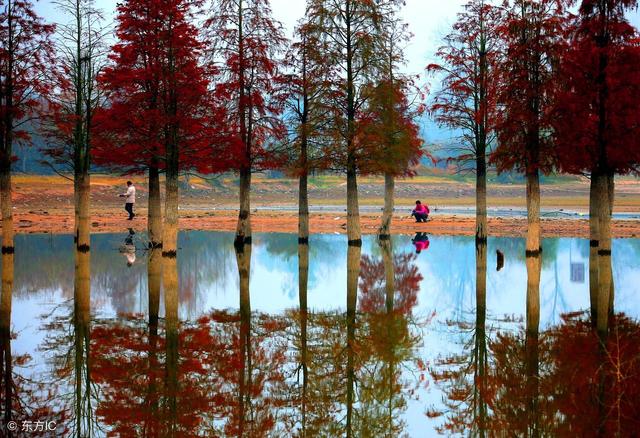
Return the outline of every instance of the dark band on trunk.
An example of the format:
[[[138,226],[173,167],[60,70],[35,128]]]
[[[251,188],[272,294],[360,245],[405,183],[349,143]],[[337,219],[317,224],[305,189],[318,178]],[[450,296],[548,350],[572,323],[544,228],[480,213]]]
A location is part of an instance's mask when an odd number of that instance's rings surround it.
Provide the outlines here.
[[[380,234],[378,237],[379,240],[390,240],[391,237],[390,234]]]
[[[526,250],[525,254],[527,258],[532,257],[538,257],[540,256],[542,252],[542,248],[540,248],[536,250]]]
[[[308,245],[309,243],[309,238],[307,237],[299,237],[298,240],[298,244],[301,245]]]
[[[77,251],[83,253],[88,253],[90,250],[90,246],[86,244],[81,244],[83,245],[77,245]]]
[[[163,251],[162,253],[162,257],[169,258],[177,258],[177,250],[171,250],[169,251]]]
[[[479,244],[486,244],[487,242],[487,237],[480,237],[476,235],[475,239],[476,245]]]
[[[3,253],[1,254],[14,254],[15,250],[15,247],[13,246],[2,246],[1,252]]]
[[[161,242],[149,242],[149,248],[152,249],[159,249],[163,247],[163,243]]]
[[[362,240],[360,239],[356,239],[354,240],[349,240],[348,242],[348,246],[359,247],[363,246],[362,245]]]
[[[250,236],[236,236],[234,240],[234,246],[238,251],[242,251],[245,244],[246,245],[251,245],[252,243],[252,237]]]
[[[601,249],[599,250],[598,251],[598,255],[605,256],[611,256],[611,250],[609,249]]]
[[[239,218],[242,220],[246,220],[249,216],[249,211],[247,210],[241,210],[239,214]]]
[[[590,240],[590,247],[593,247],[594,248],[599,246],[599,240]]]

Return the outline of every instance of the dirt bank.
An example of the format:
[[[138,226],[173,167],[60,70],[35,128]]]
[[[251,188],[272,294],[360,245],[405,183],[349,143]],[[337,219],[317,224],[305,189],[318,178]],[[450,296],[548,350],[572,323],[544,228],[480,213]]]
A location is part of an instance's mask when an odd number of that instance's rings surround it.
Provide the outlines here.
[[[437,235],[474,235],[474,218],[455,216],[436,216],[427,223],[418,224],[404,216],[395,216],[392,231],[396,233],[413,233],[421,231]],[[17,233],[72,233],[73,215],[57,211],[32,210],[24,213],[15,213],[15,227]],[[235,231],[237,217],[234,211],[194,212],[182,211],[180,219],[180,229],[188,230]],[[110,212],[103,210],[93,212],[91,228],[93,233],[116,233],[125,232],[129,226],[141,231],[146,228],[145,210],[140,210],[137,218],[132,221],[125,220],[125,215],[118,210]],[[252,227],[255,232],[297,232],[297,215],[291,212],[275,212],[261,211],[252,214]],[[589,237],[588,220],[571,219],[542,219],[542,228],[544,237]],[[312,214],[310,220],[311,233],[346,233],[346,214]],[[526,235],[526,220],[513,218],[489,218],[490,235],[520,237]],[[627,238],[640,237],[640,221],[629,221],[621,220],[613,222],[613,233],[615,237]],[[362,233],[369,234],[376,233],[380,222],[380,214],[370,214],[361,216]]]
[[[17,233],[71,233],[73,225],[72,182],[57,176],[18,176],[14,178],[14,225]],[[237,194],[231,181],[226,181],[221,188],[191,180],[182,183],[181,196],[180,225],[183,230],[235,231],[237,212]],[[143,182],[138,183],[138,217],[132,222],[126,221],[121,199],[116,196],[124,190],[122,183],[126,178],[95,174],[92,178],[92,233],[124,232],[131,226],[138,231],[146,228],[146,188]],[[273,211],[268,208],[294,205],[296,197],[293,181],[256,178],[252,198],[253,206],[261,209],[252,214],[252,229],[257,232],[297,232],[297,216],[295,211]],[[466,195],[466,184],[449,180],[435,181],[417,178],[400,184],[397,201],[398,211],[408,211],[415,197],[426,199],[432,207],[461,206],[473,206],[473,197]],[[408,216],[398,214],[394,219],[392,231],[396,233],[411,233],[423,231],[433,234],[454,235],[474,235],[474,217],[436,214],[427,224],[415,224]],[[543,206],[554,208],[573,208],[584,211],[588,204],[588,183],[580,181],[545,186],[543,192]],[[588,237],[588,221],[583,219],[569,219],[547,218],[542,220],[542,230],[545,237],[559,236]],[[311,205],[342,205],[344,199],[341,181],[328,178],[319,180],[311,192]],[[617,184],[616,199],[616,211],[640,212],[640,180],[624,180]],[[312,233],[341,233],[346,231],[346,213],[339,208],[340,213],[320,212],[311,214],[310,227]],[[491,187],[490,207],[505,206],[522,207],[524,200],[524,186],[510,185],[507,189],[501,186]],[[524,236],[526,232],[526,220],[521,218],[489,218],[489,233],[495,236]],[[361,206],[380,206],[382,181],[365,179],[361,189]],[[613,233],[615,237],[640,237],[640,220],[613,220]],[[377,232],[380,217],[379,208],[369,208],[361,217],[362,231],[371,234]]]

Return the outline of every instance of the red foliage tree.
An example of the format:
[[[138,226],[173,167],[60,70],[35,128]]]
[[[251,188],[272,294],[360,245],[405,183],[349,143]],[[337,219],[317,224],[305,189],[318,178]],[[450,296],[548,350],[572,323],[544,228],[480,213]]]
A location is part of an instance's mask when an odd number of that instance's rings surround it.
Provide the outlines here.
[[[423,278],[415,264],[416,254],[404,253],[390,257],[384,254],[382,260],[378,261],[368,256],[364,256],[361,261],[360,280],[359,285],[361,296],[359,307],[360,311],[368,314],[391,312],[406,316],[410,315],[417,302],[417,294],[419,290],[419,285]]]
[[[301,243],[308,241],[309,231],[308,178],[312,170],[322,169],[322,151],[329,139],[327,127],[331,119],[332,109],[329,103],[331,65],[323,60],[322,55],[327,41],[323,39],[319,27],[313,21],[305,20],[296,28],[296,38],[286,56],[286,65],[288,72],[285,83],[287,96],[285,110],[285,120],[289,130],[286,143],[289,149],[290,160],[289,171],[299,178],[299,238]]]
[[[537,392],[531,395],[528,383],[526,335],[522,332],[500,334],[491,344],[495,359],[491,382],[493,396],[491,400],[491,430],[500,434],[523,435],[536,432],[541,436],[607,436],[624,435],[638,427],[639,412],[636,401],[640,395],[640,368],[638,364],[638,343],[634,341],[640,330],[637,322],[618,314],[612,319],[608,337],[604,340],[597,335],[591,327],[591,322],[581,314],[563,315],[563,323],[542,334],[536,364],[539,370]],[[536,416],[531,415],[533,397],[538,411]]]
[[[431,110],[434,114],[436,123],[460,131],[459,155],[453,158],[460,161],[472,161],[476,174],[476,239],[480,241],[486,240],[487,234],[486,187],[487,153],[495,138],[495,126],[497,114],[497,88],[499,77],[500,38],[498,31],[500,20],[500,11],[486,0],[470,0],[464,7],[464,12],[460,13],[451,33],[445,37],[444,44],[436,53],[442,63],[429,65],[426,69],[433,74],[442,75],[442,87],[435,95]]]
[[[366,108],[361,116],[361,124],[358,133],[358,142],[369,145],[372,149],[371,154],[366,161],[369,163],[363,173],[382,173],[385,177],[385,202],[383,218],[379,232],[380,236],[389,236],[394,203],[394,194],[395,180],[397,176],[412,175],[414,169],[423,153],[421,149],[423,142],[419,135],[419,128],[415,120],[422,112],[422,104],[415,108],[410,101],[409,94],[413,84],[410,78],[396,76],[395,72],[390,72],[388,77],[371,87],[370,96]]]
[[[511,1],[505,0],[504,5],[506,11],[499,29],[505,53],[500,66],[501,78],[498,92],[499,110],[497,122],[498,143],[490,161],[496,163],[499,171],[516,169],[526,174],[527,187],[526,191],[528,219],[527,251],[538,253],[541,247],[540,236],[540,196],[539,173],[552,171],[555,156],[551,126],[552,122],[552,111],[558,83],[558,72],[556,67],[564,47],[563,35],[566,21],[563,1],[553,0],[519,0]]]
[[[264,314],[254,326],[234,314],[217,313],[201,317],[196,323],[182,323],[177,329],[177,337],[175,341],[167,329],[160,335],[144,327],[144,321],[136,318],[117,324],[110,322],[95,327],[92,333],[92,374],[94,381],[103,390],[96,412],[97,416],[119,436],[168,436],[172,433],[182,436],[245,436],[238,432],[244,430],[252,436],[268,436],[277,424],[275,410],[280,406],[276,396],[282,393],[283,378],[282,369],[285,358],[283,345],[276,339],[279,335],[279,323]]]
[[[149,171],[149,230],[152,244],[160,245],[160,194],[158,174],[161,169],[166,173],[167,200],[165,218],[169,240],[163,244],[167,252],[175,251],[175,231],[177,226],[178,180],[179,171],[195,167],[208,172],[211,161],[202,159],[211,153],[209,147],[220,139],[224,129],[219,126],[220,121],[207,98],[208,81],[206,69],[198,62],[203,46],[199,40],[197,30],[193,22],[194,3],[190,1],[159,2],[146,0],[131,0],[118,5],[118,42],[113,46],[111,55],[112,65],[105,69],[100,78],[101,85],[109,95],[109,106],[98,115],[101,142],[94,154],[97,162],[126,167],[133,171]]]
[[[376,50],[380,52],[379,78],[377,83],[370,85],[369,99],[365,107],[361,131],[366,135],[357,142],[369,146],[372,153],[366,162],[364,173],[382,173],[385,177],[385,201],[379,236],[389,236],[394,204],[395,177],[411,175],[413,168],[417,165],[422,154],[422,141],[419,137],[419,128],[415,121],[423,112],[425,107],[422,103],[424,97],[422,92],[415,84],[415,78],[399,72],[399,67],[405,62],[404,47],[410,40],[412,35],[407,31],[407,25],[398,17],[399,5],[393,2],[382,2],[381,22],[379,26]]]
[[[251,236],[250,213],[251,172],[277,167],[282,159],[272,146],[284,137],[286,131],[278,116],[282,110],[283,102],[278,91],[281,84],[280,62],[278,58],[286,41],[283,35],[281,24],[272,18],[269,0],[214,0],[210,16],[206,24],[211,36],[212,60],[221,62],[220,69],[221,77],[215,88],[215,98],[227,110],[227,120],[233,140],[230,152],[234,163],[233,167],[240,175],[239,214],[236,232],[237,242],[250,241]]]
[[[13,228],[11,190],[11,165],[14,159],[12,146],[17,142],[30,140],[25,126],[31,121],[36,109],[42,105],[42,99],[50,93],[50,83],[44,79],[50,74],[53,63],[53,45],[50,38],[55,27],[44,23],[34,12],[32,3],[27,0],[7,0],[0,3],[0,159],[0,206],[2,217],[3,241],[2,246],[13,252]]]
[[[332,65],[330,103],[333,109],[333,118],[330,128],[331,141],[324,152],[328,167],[332,170],[345,173],[347,181],[347,229],[348,239],[352,244],[361,245],[361,237],[357,183],[357,173],[373,173],[376,161],[370,159],[376,145],[363,140],[363,120],[375,77],[388,78],[389,74],[385,68],[388,57],[383,42],[387,34],[385,17],[392,17],[404,2],[397,0],[372,1],[352,0],[309,0],[307,11],[307,18],[318,25],[321,38],[328,42],[322,53],[323,60]]]
[[[592,297],[608,303],[610,299],[611,285],[611,219],[614,189],[614,174],[637,171],[640,160],[640,102],[637,98],[640,88],[640,42],[637,31],[625,18],[625,10],[638,5],[637,0],[583,0],[580,6],[579,13],[569,31],[570,45],[560,64],[561,89],[558,96],[553,121],[561,168],[572,173],[591,173],[590,216],[590,225],[592,256],[597,261],[590,271]],[[603,331],[606,327],[606,309],[602,306],[597,306],[605,312],[593,321]]]

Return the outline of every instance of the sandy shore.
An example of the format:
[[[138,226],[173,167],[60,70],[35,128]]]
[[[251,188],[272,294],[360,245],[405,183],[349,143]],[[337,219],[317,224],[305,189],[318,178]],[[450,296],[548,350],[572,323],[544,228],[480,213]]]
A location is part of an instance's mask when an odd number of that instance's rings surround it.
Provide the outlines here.
[[[407,234],[421,231],[436,235],[474,235],[475,223],[473,218],[461,216],[442,216],[435,214],[428,223],[416,223],[405,215],[395,215],[391,232]],[[24,213],[15,213],[14,224],[17,233],[72,233],[73,225],[73,215],[64,212],[32,210]],[[188,230],[235,231],[237,213],[233,211],[193,212],[181,211],[180,229]],[[138,216],[132,221],[126,221],[124,212],[116,211],[108,212],[103,210],[96,212],[92,215],[91,229],[93,233],[117,233],[124,232],[130,227],[140,231],[146,228],[146,210],[138,210]],[[252,214],[252,227],[254,232],[297,232],[297,215],[292,212],[280,212],[260,211]],[[583,219],[554,219],[542,219],[542,229],[544,237],[589,237],[588,221]],[[310,214],[310,228],[312,233],[346,233],[346,214]],[[523,237],[526,233],[526,220],[518,218],[489,218],[489,235],[497,236]],[[626,238],[640,237],[640,221],[630,220],[613,221],[613,237]],[[362,232],[366,234],[376,233],[380,222],[380,214],[366,214],[361,216]]]
[[[474,235],[475,229],[474,216],[447,212],[448,207],[472,207],[474,203],[473,193],[466,183],[453,183],[448,180],[433,181],[422,177],[412,180],[403,181],[398,185],[396,204],[398,208],[392,227],[392,233],[414,233],[419,231],[443,235]],[[55,176],[19,176],[14,177],[14,228],[17,233],[73,233],[73,185],[69,180]],[[191,180],[181,191],[180,228],[186,230],[235,231],[237,217],[237,194],[232,181],[225,181],[222,188],[213,188]],[[141,181],[137,186],[139,194],[137,216],[134,221],[127,221],[121,200],[117,195],[123,191],[122,176],[94,175],[91,186],[91,229],[93,233],[121,233],[132,227],[137,230],[146,230],[146,199],[147,189]],[[295,206],[297,195],[294,180],[276,180],[256,178],[252,198],[252,227],[255,232],[297,232],[297,216]],[[563,208],[584,212],[588,206],[588,184],[583,181],[543,186],[543,208],[559,210]],[[382,194],[382,181],[365,179],[361,185],[361,225],[363,234],[376,234],[380,222]],[[586,218],[542,218],[543,235],[547,237],[588,237],[589,231]],[[346,197],[341,180],[323,179],[310,189],[310,201],[313,206],[342,206]],[[311,233],[346,233],[346,213],[343,208],[336,208],[334,213],[329,208],[310,213]],[[489,207],[524,208],[524,185],[491,185],[489,192]],[[624,180],[617,184],[615,212],[640,213],[640,180]],[[520,237],[526,235],[526,218],[507,216],[489,218],[489,235],[506,236]],[[432,221],[419,225],[406,215],[417,196],[428,201],[432,208]],[[613,220],[613,236],[623,238],[640,237],[640,220],[620,220]]]

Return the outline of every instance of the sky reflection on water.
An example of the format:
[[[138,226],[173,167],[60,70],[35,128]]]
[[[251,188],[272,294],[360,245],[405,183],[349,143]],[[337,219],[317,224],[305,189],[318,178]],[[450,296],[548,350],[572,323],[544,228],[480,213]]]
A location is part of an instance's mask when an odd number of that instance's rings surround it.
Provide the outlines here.
[[[473,330],[476,311],[476,250],[473,238],[430,236],[429,248],[416,255],[411,236],[394,236],[392,240],[396,288],[393,306],[385,311],[385,252],[373,236],[365,236],[362,251],[355,336],[359,346],[355,351],[357,390],[353,428],[365,434],[364,423],[379,424],[378,433],[404,432],[412,436],[429,436],[450,417],[464,425],[462,412],[446,412],[447,385],[438,380],[442,366],[454,363],[446,359],[470,353],[468,329]],[[248,329],[257,343],[256,363],[282,360],[283,375],[266,366],[261,375],[271,383],[261,388],[259,409],[271,412],[260,420],[265,434],[285,434],[285,430],[300,430],[301,417],[291,414],[297,407],[274,401],[286,393],[299,393],[299,372],[289,363],[298,355],[299,305],[298,243],[296,234],[254,234],[250,265],[250,310],[256,315]],[[29,366],[23,372],[43,379],[60,365],[66,344],[52,338],[69,311],[64,306],[74,298],[74,260],[72,236],[17,235],[15,241],[12,329],[16,336],[11,345],[13,357],[30,356]],[[198,342],[233,344],[244,325],[234,317],[239,309],[239,278],[232,233],[193,232],[180,233],[177,269],[179,274],[179,317],[183,321],[182,344],[195,351],[179,350],[175,353],[209,358],[208,366],[223,366],[236,358],[198,350]],[[92,235],[90,294],[93,323],[89,342],[102,348],[118,336],[149,340],[148,315],[147,258],[142,237],[135,235],[133,242],[138,248],[134,262],[124,246],[125,235]],[[347,249],[345,235],[315,235],[310,237],[308,283],[309,339],[323,345],[316,351],[334,373],[350,373],[342,368],[349,358],[330,349],[348,342],[349,325],[342,325],[347,306]],[[518,345],[519,335],[525,324],[527,279],[523,239],[490,238],[487,246],[486,335],[495,357],[488,359],[498,369],[508,349]],[[589,243],[584,239],[544,239],[540,291],[540,332],[561,326],[583,330],[580,321],[562,319],[563,314],[589,309]],[[640,240],[614,240],[613,251],[616,311],[635,319],[640,315],[640,265]],[[328,417],[309,415],[307,432],[342,434],[345,430],[343,407],[345,395],[326,409]],[[218,410],[197,420],[186,418],[182,428],[194,421],[194,430],[208,433],[198,421],[216,425],[215,433],[238,434],[230,401],[222,401]],[[337,377],[311,387],[318,407],[328,402],[321,393],[345,382]],[[207,387],[198,403],[206,403],[212,392],[233,393],[234,381],[227,375],[224,385]],[[115,354],[113,350],[93,347],[98,375],[106,369],[98,359]],[[99,422],[105,431],[117,426],[98,404]],[[393,380],[397,382],[386,389],[374,377],[392,369]],[[196,384],[202,377],[195,369],[180,375],[184,383]],[[393,418],[387,425],[384,420],[385,404],[376,407],[374,401],[387,397]],[[539,344],[557,348],[557,337],[548,335]],[[497,271],[497,249],[504,254],[504,267]],[[108,390],[95,398],[110,407]],[[114,327],[129,327],[129,335],[113,332]],[[495,424],[516,424],[507,416]],[[313,430],[312,417],[325,426]],[[100,385],[109,388],[108,371]],[[496,401],[494,417],[502,412]],[[235,329],[225,331],[229,321]],[[160,316],[165,306],[160,299]],[[333,429],[326,424],[336,422]]]

